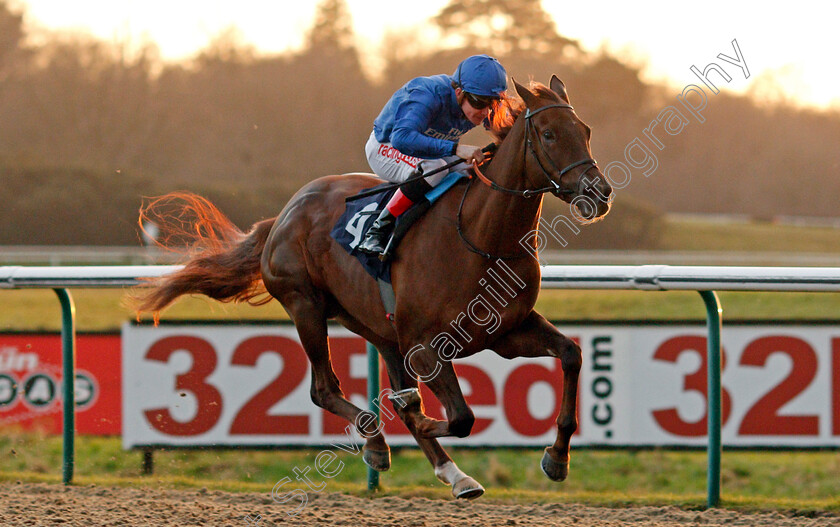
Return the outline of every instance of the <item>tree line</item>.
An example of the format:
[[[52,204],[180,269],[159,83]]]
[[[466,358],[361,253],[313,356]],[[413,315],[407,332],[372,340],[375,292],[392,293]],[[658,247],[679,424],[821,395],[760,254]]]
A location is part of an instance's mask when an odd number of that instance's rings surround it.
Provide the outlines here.
[[[498,57],[516,79],[545,81],[556,72],[565,82],[579,114],[593,129],[593,151],[602,166],[623,158],[626,145],[646,128],[666,100],[673,99],[672,88],[640,81],[639,68],[605,52],[587,53],[575,41],[560,35],[538,0],[476,0],[452,2],[429,22],[440,32],[439,46],[420,48],[417,34],[390,35],[384,47],[382,74],[374,78],[365,70],[344,0],[323,0],[302,49],[272,56],[257,54],[232,31],[219,35],[190,62],[164,64],[153,45],[131,48],[81,36],[48,35],[34,44],[27,36],[24,15],[0,0],[0,217],[0,244],[137,244],[135,223],[141,198],[174,190],[189,190],[209,196],[241,226],[276,214],[298,187],[321,175],[369,170],[362,151],[375,117],[393,91],[413,76],[450,72],[468,54],[488,52]],[[832,177],[840,164],[840,117],[837,112],[806,110],[783,104],[763,105],[748,97],[722,93],[709,103],[704,126],[688,129],[657,154],[659,166],[653,177],[638,177],[620,192],[612,215],[571,242],[571,247],[654,247],[662,211],[773,214],[833,215],[832,196],[839,194],[840,178]],[[489,140],[473,131],[473,144]],[[492,39],[485,29],[495,19]]]

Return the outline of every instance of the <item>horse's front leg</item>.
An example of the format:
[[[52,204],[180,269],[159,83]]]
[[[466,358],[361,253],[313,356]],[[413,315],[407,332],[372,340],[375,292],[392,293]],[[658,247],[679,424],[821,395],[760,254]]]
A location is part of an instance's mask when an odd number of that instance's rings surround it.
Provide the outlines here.
[[[403,368],[412,378],[416,377],[430,388],[433,393],[442,404],[446,412],[447,421],[439,421],[424,415],[418,392],[417,397],[407,401],[406,416],[421,437],[443,437],[447,436],[464,437],[469,435],[475,420],[474,414],[467,404],[462,392],[451,361],[445,361],[440,359],[434,349],[430,349],[420,345],[412,347],[403,342],[401,346],[401,350],[409,350],[404,357]]]
[[[486,490],[474,479],[461,471],[435,438],[422,435],[416,426],[430,421],[445,424],[425,417],[417,380],[407,372],[397,348],[383,346],[378,348],[384,358],[393,390],[389,395],[395,410],[407,427],[434,468],[435,474],[440,481],[450,486],[454,497],[462,499],[474,499],[480,497]]]
[[[581,348],[576,343],[562,334],[539,313],[532,311],[520,327],[510,332],[495,342],[491,347],[497,354],[505,358],[551,356],[559,359],[564,373],[561,409],[556,421],[558,430],[557,438],[553,445],[546,448],[541,464],[542,471],[553,481],[562,481],[568,476],[571,437],[577,428],[576,408],[578,383],[582,360]]]

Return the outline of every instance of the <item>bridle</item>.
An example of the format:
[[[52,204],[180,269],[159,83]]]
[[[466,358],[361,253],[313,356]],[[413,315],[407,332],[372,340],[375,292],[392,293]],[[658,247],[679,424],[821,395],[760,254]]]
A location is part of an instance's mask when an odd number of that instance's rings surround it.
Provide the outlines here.
[[[526,147],[523,153],[523,173],[527,172],[527,159],[529,151],[534,158],[550,185],[542,188],[519,190],[507,188],[497,184],[485,176],[475,163],[473,167],[476,176],[493,190],[525,198],[529,198],[550,192],[558,197],[562,194],[580,194],[583,177],[588,171],[597,166],[596,159],[588,158],[577,161],[560,170],[547,151],[531,120],[533,116],[543,111],[555,108],[573,110],[572,105],[559,103],[545,106],[533,111],[527,109],[524,117],[526,124],[525,137]],[[474,180],[470,179],[465,188],[459,207],[457,215],[457,231],[460,237],[470,251],[480,255],[487,259],[494,258],[511,259],[529,256],[528,254],[493,255],[481,250],[466,238],[461,227],[461,215],[468,191]],[[580,166],[588,166],[580,175],[576,190],[564,189],[551,177],[551,173],[547,170],[536,150],[532,135],[537,135],[537,143],[544,158],[548,160],[550,167],[558,174],[557,180],[561,179],[566,173]]]
[[[526,124],[525,136],[526,148],[523,152],[523,172],[527,172],[527,157],[529,152],[533,156],[545,177],[549,181],[549,186],[537,189],[514,190],[499,185],[489,179],[474,165],[474,170],[478,178],[492,189],[498,191],[526,198],[544,194],[550,192],[557,196],[564,194],[580,194],[580,188],[582,177],[578,178],[578,189],[563,189],[551,176],[551,172],[547,170],[536,150],[532,135],[537,135],[537,143],[543,156],[548,162],[559,180],[568,172],[580,166],[589,166],[580,175],[582,176],[597,165],[596,159],[588,158],[577,161],[560,170],[547,151],[531,120],[533,116],[543,111],[554,108],[574,110],[572,106],[568,104],[559,103],[545,106],[533,111],[527,109],[524,117]]]

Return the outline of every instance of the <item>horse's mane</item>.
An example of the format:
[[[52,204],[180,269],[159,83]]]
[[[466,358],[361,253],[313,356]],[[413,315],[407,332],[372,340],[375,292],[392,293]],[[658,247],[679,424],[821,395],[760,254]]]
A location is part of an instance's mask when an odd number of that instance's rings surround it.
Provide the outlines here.
[[[517,96],[504,93],[500,101],[495,107],[489,118],[490,126],[488,130],[494,138],[495,144],[500,144],[509,133],[516,119],[525,108],[525,104],[523,100]],[[543,84],[535,81],[531,81],[528,89],[538,97],[543,98],[555,98],[557,97],[551,89]]]

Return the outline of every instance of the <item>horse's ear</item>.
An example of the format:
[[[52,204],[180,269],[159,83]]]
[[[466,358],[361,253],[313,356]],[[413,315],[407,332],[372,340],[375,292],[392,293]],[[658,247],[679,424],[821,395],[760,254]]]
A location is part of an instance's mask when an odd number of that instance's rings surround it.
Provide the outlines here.
[[[522,98],[528,108],[535,108],[537,104],[537,99],[535,95],[528,89],[517,82],[512,78],[516,91],[520,98]]]
[[[552,75],[550,82],[550,87],[560,98],[565,100],[568,104],[569,100],[565,85],[556,75]]]

